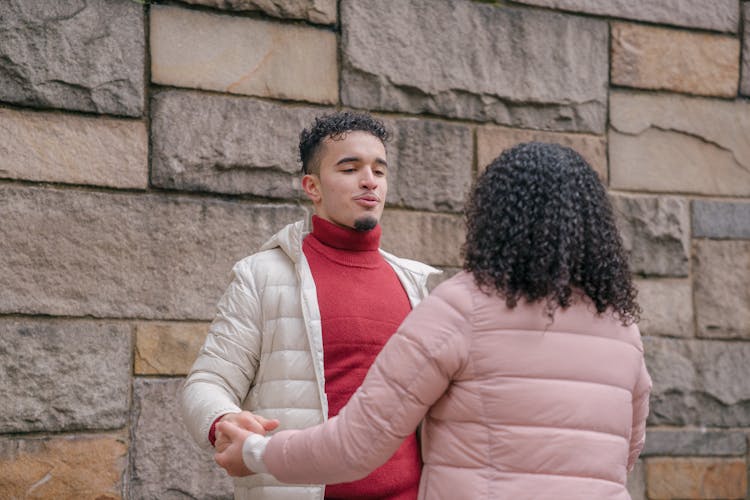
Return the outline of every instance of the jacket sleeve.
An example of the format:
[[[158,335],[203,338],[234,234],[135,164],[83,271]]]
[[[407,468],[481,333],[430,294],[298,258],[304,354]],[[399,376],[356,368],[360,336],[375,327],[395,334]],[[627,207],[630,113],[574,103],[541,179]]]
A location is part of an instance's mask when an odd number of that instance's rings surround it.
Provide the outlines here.
[[[642,359],[639,377],[633,395],[633,414],[631,435],[627,468],[628,472],[632,471],[645,443],[645,438],[646,422],[649,411],[649,398],[652,386],[652,382],[647,370],[644,359]]]
[[[412,312],[383,349],[368,372],[363,384],[337,416],[323,424],[303,430],[290,430],[277,433],[269,441],[263,456],[267,469],[279,480],[289,483],[321,483],[332,484],[360,479],[387,461],[397,449],[405,438],[413,432],[430,407],[445,393],[451,382],[462,370],[467,358],[466,336],[467,322],[463,305],[450,300],[437,290]]]
[[[240,405],[250,388],[258,366],[262,337],[260,329],[260,306],[258,296],[251,279],[247,279],[249,272],[242,261],[233,267],[233,279],[218,304],[218,311],[199,354],[184,383],[181,395],[181,407],[183,419],[193,439],[203,448],[210,448],[208,437],[210,427],[214,420],[225,413],[241,411]]]

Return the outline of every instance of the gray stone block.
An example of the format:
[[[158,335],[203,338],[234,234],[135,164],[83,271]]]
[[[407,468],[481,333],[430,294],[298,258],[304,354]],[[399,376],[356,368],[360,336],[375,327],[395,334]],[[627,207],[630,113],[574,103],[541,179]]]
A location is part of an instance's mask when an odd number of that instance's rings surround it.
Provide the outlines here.
[[[473,137],[471,129],[466,126],[438,121],[403,118],[401,119],[384,119],[385,124],[394,134],[387,148],[389,168],[388,179],[389,184],[387,202],[420,210],[458,212],[462,210],[472,182]]]
[[[0,395],[3,403],[0,407],[0,433],[19,432],[115,429],[125,426],[128,416],[132,341],[130,328],[126,325],[107,322],[89,321],[18,319],[2,318],[0,323]]]
[[[595,0],[516,0],[521,3],[583,13],[623,18],[662,24],[698,28],[736,33],[738,29],[740,18],[737,0],[713,0],[709,2],[702,0],[611,0],[607,1]]]
[[[654,383],[650,401],[649,425],[663,425],[721,427],[747,427],[750,423],[750,386],[747,382],[750,377],[750,343],[704,340],[684,340],[644,337],[646,363]]]
[[[143,113],[145,38],[143,6],[137,2],[116,0],[67,1],[50,3],[43,0],[10,0],[0,4],[0,100],[8,102],[46,108],[50,107],[118,115],[139,116]]]
[[[605,125],[608,72],[608,28],[604,21],[548,12],[451,0],[415,1],[387,0],[375,3],[344,0],[341,4],[342,50],[341,99],[344,104],[358,108],[433,114],[523,127],[553,130],[603,132]]]
[[[650,336],[695,337],[692,285],[690,279],[638,279],[635,283],[638,290],[637,300],[642,309],[641,318],[638,325],[642,334]]]
[[[743,4],[743,17],[745,20],[745,25],[742,52],[742,63],[740,87],[740,93],[750,97],[750,30],[748,26],[750,23],[750,2],[745,1]]]
[[[213,319],[216,304],[228,282],[233,263],[257,250],[266,239],[287,223],[304,217],[303,208],[291,205],[261,205],[245,202],[156,194],[97,192],[73,189],[64,190],[0,185],[0,213],[4,214],[0,228],[0,270],[0,313],[15,313],[153,319]]]
[[[178,396],[183,379],[154,379],[136,378],[134,382],[134,432],[131,453],[132,472],[130,492],[132,498],[174,499],[193,498],[216,500],[233,498],[233,488],[231,478],[214,462],[212,453],[202,450],[192,441],[182,421],[178,404]]]
[[[260,11],[271,16],[282,18],[304,19],[314,23],[325,24],[332,24],[336,22],[336,0],[182,0],[191,4],[195,4],[235,11]]]
[[[315,116],[329,110],[304,107],[287,107],[258,100],[185,91],[163,91],[153,97],[151,107],[152,125],[152,183],[156,186],[172,189],[238,194],[251,194],[265,197],[298,199],[303,195],[300,186],[301,166],[298,160],[298,144],[300,131],[311,124]]]
[[[612,195],[611,198],[615,215],[625,248],[630,254],[630,263],[633,273],[660,276],[687,276],[689,268],[689,212],[687,199],[668,197],[661,198],[636,196]]]
[[[387,209],[384,213],[382,220],[383,232],[381,243],[383,249],[401,257],[417,260],[441,268],[460,267],[462,263],[460,250],[465,238],[465,230],[463,222],[459,215],[449,214],[439,214],[391,209]]]
[[[693,237],[737,239],[750,239],[750,203],[693,200],[692,205],[692,225]]]
[[[750,339],[750,264],[750,241],[732,241],[694,240],[694,263],[693,267],[695,286],[694,298],[698,330],[698,336],[710,338],[719,338]]]
[[[741,456],[747,454],[747,437],[743,432],[731,431],[703,430],[677,429],[648,429],[645,446],[641,456]]]

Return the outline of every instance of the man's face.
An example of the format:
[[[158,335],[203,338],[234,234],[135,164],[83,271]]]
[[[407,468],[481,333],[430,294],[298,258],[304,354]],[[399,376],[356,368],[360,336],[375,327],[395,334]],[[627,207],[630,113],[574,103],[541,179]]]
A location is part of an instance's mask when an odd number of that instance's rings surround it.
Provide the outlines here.
[[[302,180],[303,188],[315,205],[315,211],[318,216],[340,226],[362,230],[372,229],[380,219],[383,211],[387,190],[387,168],[385,147],[377,137],[362,131],[353,131],[348,133],[341,139],[335,140],[328,138],[324,140],[318,153],[319,173],[305,175]]]

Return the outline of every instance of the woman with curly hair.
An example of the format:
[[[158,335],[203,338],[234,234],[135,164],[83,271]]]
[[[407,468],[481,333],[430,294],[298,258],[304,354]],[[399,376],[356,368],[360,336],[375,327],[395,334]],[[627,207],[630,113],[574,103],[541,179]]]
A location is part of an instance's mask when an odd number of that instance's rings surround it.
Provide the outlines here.
[[[266,470],[282,481],[296,483],[333,483],[357,480],[386,461],[421,422],[423,468],[419,499],[629,499],[625,481],[643,446],[651,381],[646,369],[637,322],[639,311],[626,259],[605,190],[592,169],[577,152],[555,144],[525,143],[504,151],[478,178],[466,209],[467,233],[464,270],[440,285],[407,318],[377,358],[362,385],[338,416],[314,428],[282,431],[265,438],[227,424],[220,430],[230,435],[233,442],[215,458],[231,475]]]

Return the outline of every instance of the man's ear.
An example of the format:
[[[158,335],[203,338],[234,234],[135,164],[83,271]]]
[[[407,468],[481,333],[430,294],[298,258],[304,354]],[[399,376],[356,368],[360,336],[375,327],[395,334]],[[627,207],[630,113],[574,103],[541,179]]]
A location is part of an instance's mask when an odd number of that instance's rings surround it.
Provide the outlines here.
[[[301,183],[304,191],[310,200],[314,203],[318,203],[321,199],[320,186],[320,181],[319,177],[315,174],[307,174],[302,177]]]

